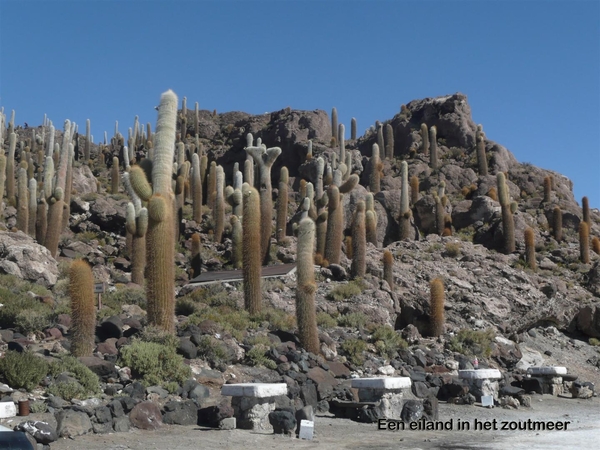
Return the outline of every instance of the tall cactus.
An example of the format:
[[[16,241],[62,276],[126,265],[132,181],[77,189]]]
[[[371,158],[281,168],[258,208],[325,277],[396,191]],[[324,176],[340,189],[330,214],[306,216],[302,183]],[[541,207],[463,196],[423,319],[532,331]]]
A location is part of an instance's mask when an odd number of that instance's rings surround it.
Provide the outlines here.
[[[429,139],[428,128],[426,124],[422,122],[420,130],[422,140],[422,144],[421,148],[422,152],[425,156],[429,156]]]
[[[351,120],[351,140],[353,140],[353,141],[357,139],[357,122],[356,118],[352,117]]]
[[[435,219],[436,231],[438,235],[443,236],[445,224],[444,219],[445,213],[445,209],[439,196],[434,195],[435,203]]]
[[[71,332],[72,336],[71,343],[71,353],[77,357],[87,357],[91,356],[94,348],[94,340],[96,319],[96,315],[94,297],[94,280],[91,268],[86,261],[78,259],[71,264],[69,271],[69,294],[71,301],[71,311],[72,323]]]
[[[91,151],[90,153],[91,145],[91,134],[90,119],[86,119],[86,137],[84,149],[84,155],[83,159],[84,159],[83,163],[86,164],[90,164],[90,157]]]
[[[42,190],[40,197],[37,207],[36,220],[36,239],[39,244],[45,246],[45,241],[47,232],[48,210],[48,206],[46,201],[44,192]]]
[[[316,223],[316,258],[315,262],[320,265],[324,261],[322,261],[325,254],[326,238],[328,215],[328,211],[322,211],[317,218]],[[320,262],[316,260],[320,258]]]
[[[274,162],[281,153],[281,148],[277,147],[267,148],[263,145],[252,146],[252,134],[247,135],[247,145],[245,149],[248,154],[252,156],[258,167],[260,195],[261,233],[261,260],[266,264],[269,258],[270,241],[273,227],[272,220],[273,208],[271,175],[271,169]]]
[[[119,161],[117,156],[113,157],[113,158],[111,170],[111,194],[117,194],[119,191],[120,178],[119,165]]]
[[[4,204],[3,201],[4,193],[6,178],[7,157],[4,155],[4,151],[0,151],[0,215],[3,211]]]
[[[202,220],[202,182],[200,174],[200,156],[195,152],[192,156],[192,196],[193,216],[193,220],[198,224],[200,224]]]
[[[131,260],[132,264],[131,281],[136,284],[143,286],[144,280],[144,274],[146,266],[146,235],[148,227],[148,212],[146,208],[142,206],[140,199],[131,185],[130,174],[126,172],[123,175],[123,181],[126,191],[131,198],[131,202],[127,204],[126,215],[126,226],[127,230],[131,236]]]
[[[318,331],[316,319],[315,294],[317,288],[314,273],[314,257],[313,253],[315,226],[313,220],[309,218],[305,218],[300,221],[298,228],[297,264],[296,314],[301,345],[308,351],[318,355],[319,349],[319,344]]]
[[[586,222],[582,221],[579,225],[579,236],[580,252],[580,256],[581,262],[585,264],[589,264],[590,260],[589,249],[589,228]]]
[[[369,187],[371,192],[375,194],[381,191],[380,185],[381,172],[383,165],[381,161],[380,154],[380,148],[378,144],[373,144],[372,149],[372,155],[370,161],[370,174]]]
[[[201,272],[201,237],[199,233],[194,233],[191,238],[191,261],[192,277],[198,277]]]
[[[218,166],[216,172],[216,193],[214,215],[214,221],[215,225],[214,230],[214,242],[221,242],[224,229],[225,212],[224,189],[225,178],[222,166]]]
[[[554,239],[558,242],[562,242],[562,212],[560,206],[555,206],[553,210],[552,222],[553,234]]]
[[[28,207],[29,211],[28,224],[28,228],[27,232],[31,237],[35,238],[36,236],[37,206],[37,181],[33,178],[29,178],[29,202]]]
[[[550,203],[551,201],[552,184],[550,176],[545,176],[543,182],[543,189],[544,193],[543,200],[544,203]]]
[[[18,171],[18,176],[17,191],[18,195],[17,200],[17,224],[16,222],[17,229],[26,233],[28,232],[29,213],[28,185],[27,178],[27,172],[25,168],[21,167]]]
[[[16,134],[12,131],[9,135],[9,150],[7,158],[6,167],[6,194],[7,200],[9,205],[16,206],[15,178],[15,160],[16,138]]]
[[[515,242],[515,233],[513,213],[511,210],[511,204],[506,183],[505,175],[502,171],[497,174],[497,186],[502,215],[503,235],[503,250],[506,255],[514,252],[516,247]]]
[[[477,145],[476,151],[478,166],[479,176],[488,176],[488,169],[486,153],[485,148],[485,143],[484,136],[480,134],[477,138],[476,147]]]
[[[277,241],[280,243],[286,236],[287,215],[288,209],[288,199],[289,189],[288,185],[289,181],[289,173],[287,167],[283,166],[280,171],[279,190],[278,189],[277,208],[276,233]]]
[[[408,165],[406,161],[402,161],[401,166],[401,197],[399,221],[400,227],[400,241],[409,238],[411,229],[410,220],[412,216],[409,206],[408,171]]]
[[[431,336],[436,337],[440,336],[444,330],[445,319],[444,312],[444,304],[445,300],[444,287],[442,279],[438,278],[432,280],[430,284],[431,297],[430,302],[430,316]]]
[[[524,236],[525,244],[526,262],[530,269],[536,270],[537,266],[535,255],[535,238],[534,231],[531,227],[525,228]]]
[[[364,201],[359,201],[356,206],[356,210],[352,227],[352,254],[351,275],[355,278],[364,278],[366,271],[366,241],[365,212],[365,205]]]
[[[322,198],[324,190],[324,177],[325,161],[321,156],[316,159],[317,163],[317,177],[315,185],[315,189],[316,199],[319,200]]]
[[[587,196],[582,197],[582,214],[583,218],[582,220],[587,224],[588,228],[588,230],[591,226],[590,212],[589,201],[589,200]]]
[[[338,134],[338,115],[337,110],[334,106],[332,109],[331,118],[331,127],[332,137],[336,139],[337,142],[338,137],[337,132]]]
[[[384,137],[385,139],[385,155],[388,160],[394,159],[394,130],[391,124],[387,123],[385,127]]]
[[[243,256],[243,234],[242,223],[236,215],[232,215],[230,219],[232,230],[231,236],[232,242],[232,264],[234,269],[238,269],[242,268]]]
[[[142,168],[134,165],[130,172],[130,180],[133,188],[142,201],[148,202],[148,227],[146,238],[147,270],[146,268],[148,309],[148,322],[170,333],[174,332],[174,298],[175,236],[173,212],[174,196],[172,186],[172,177],[177,116],[177,96],[170,90],[162,94],[158,114],[156,130],[154,134],[154,149],[152,163],[151,186]]]
[[[394,289],[393,266],[393,255],[389,250],[385,250],[383,254],[383,277],[390,287],[393,292]]]
[[[433,171],[439,170],[438,169],[439,162],[438,159],[437,135],[437,130],[435,126],[432,126],[429,130],[430,152],[430,164]]]
[[[343,229],[344,225],[343,220],[343,208],[340,201],[340,195],[339,188],[333,184],[328,187],[327,195],[329,200],[328,207],[327,228],[324,258],[331,264],[339,264],[341,253],[343,234]]]
[[[410,178],[410,193],[411,203],[413,206],[418,202],[419,198],[419,180],[417,176],[413,176],[411,177]]]
[[[385,147],[383,131],[383,124],[382,124],[378,122],[377,126],[376,135],[376,142],[380,150],[383,154],[384,159],[387,155],[385,153]]]
[[[340,162],[344,162],[346,159],[345,138],[345,127],[343,124],[339,124],[338,129],[339,152],[339,154]]]
[[[255,188],[244,182],[243,189],[243,215],[242,219],[243,239],[243,271],[245,308],[252,315],[259,313],[261,310],[261,300],[262,296],[261,287],[261,244],[260,240],[261,232],[261,222],[260,199],[258,192]]]

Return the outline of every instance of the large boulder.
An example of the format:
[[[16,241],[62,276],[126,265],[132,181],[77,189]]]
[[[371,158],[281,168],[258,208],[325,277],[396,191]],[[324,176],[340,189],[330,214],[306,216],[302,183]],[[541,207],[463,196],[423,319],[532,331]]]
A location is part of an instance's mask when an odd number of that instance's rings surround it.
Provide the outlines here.
[[[31,237],[20,231],[16,232],[0,232],[0,273],[4,273],[11,274],[28,281],[48,287],[53,286],[57,281],[59,273],[57,261],[51,255],[48,249],[36,243]]]
[[[96,179],[90,169],[88,165],[82,165],[73,167],[72,174],[72,178],[73,190],[79,195],[97,192],[97,184]]]

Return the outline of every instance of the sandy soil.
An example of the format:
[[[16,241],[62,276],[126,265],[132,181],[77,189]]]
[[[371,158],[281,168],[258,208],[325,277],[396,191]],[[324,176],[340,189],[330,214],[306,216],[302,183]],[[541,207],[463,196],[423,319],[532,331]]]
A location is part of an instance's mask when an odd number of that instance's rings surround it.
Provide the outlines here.
[[[363,424],[327,416],[317,416],[315,425],[316,435],[312,442],[270,434],[258,434],[245,430],[220,431],[194,426],[163,426],[160,430],[153,432],[134,430],[130,432],[106,435],[90,435],[62,440],[51,445],[52,450],[138,450],[171,449],[175,450],[212,449],[246,450],[250,448],[263,450],[288,448],[301,449],[325,448],[330,449],[396,449],[400,448],[429,450],[438,449],[565,449],[569,448],[588,449],[596,448],[600,439],[600,398],[581,400],[536,395],[532,397],[532,407],[513,410],[498,408],[489,409],[476,406],[464,406],[440,404],[440,421],[451,421],[455,429],[459,421],[471,424],[471,431],[396,431],[378,430],[378,424]],[[526,423],[529,419],[547,422],[568,422],[566,431],[516,431],[500,430],[502,421]],[[478,431],[472,430],[476,420],[492,425],[495,418],[498,430]]]

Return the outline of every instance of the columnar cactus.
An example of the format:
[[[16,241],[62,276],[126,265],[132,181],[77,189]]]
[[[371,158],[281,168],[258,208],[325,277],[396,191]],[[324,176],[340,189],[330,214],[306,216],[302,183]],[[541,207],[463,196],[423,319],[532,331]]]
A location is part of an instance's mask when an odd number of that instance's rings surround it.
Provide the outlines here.
[[[260,194],[261,226],[261,253],[262,261],[266,264],[269,258],[269,253],[270,241],[273,227],[272,220],[273,207],[271,177],[271,169],[274,162],[281,153],[281,148],[275,147],[267,149],[264,145],[253,146],[248,144],[245,149],[248,154],[252,156],[258,167]],[[250,133],[247,138],[247,142],[251,144],[252,135]]]
[[[441,236],[444,232],[445,223],[444,222],[445,210],[441,200],[439,196],[435,195],[434,197],[435,201],[435,220],[436,230],[437,234]]]
[[[486,158],[485,143],[484,136],[480,134],[477,138],[476,147],[477,145],[476,151],[478,166],[479,176],[488,176],[487,156]]]
[[[322,157],[318,157],[316,161],[317,161],[317,177],[315,187],[316,200],[320,200],[323,195],[324,189],[324,176],[325,162]]]
[[[8,204],[15,206],[16,204],[15,181],[15,160],[16,138],[16,133],[9,133],[9,150],[7,158],[6,167],[6,193]]]
[[[45,240],[47,232],[48,210],[48,205],[47,205],[44,192],[42,190],[38,203],[37,207],[36,220],[36,239],[39,244],[45,246]]]
[[[351,140],[356,140],[357,136],[357,123],[356,118],[352,117],[351,120]]]
[[[385,141],[385,154],[387,159],[391,160],[394,156],[394,130],[391,124],[387,123],[385,127],[384,135]]]
[[[192,277],[198,277],[201,272],[201,237],[199,233],[194,233],[191,238],[191,263]]]
[[[586,222],[582,221],[579,225],[579,230],[580,256],[581,262],[585,264],[589,264],[590,260],[589,249],[589,228]]]
[[[502,214],[503,234],[503,249],[505,254],[509,254],[515,252],[515,234],[513,213],[511,210],[511,204],[506,183],[505,175],[502,171],[497,174],[497,185]]]
[[[193,214],[193,219],[196,223],[200,224],[202,220],[202,182],[200,174],[200,156],[195,152],[192,156],[192,175],[191,182]]]
[[[27,176],[27,172],[25,168],[21,167],[18,171],[18,176],[17,191],[18,195],[17,200],[17,221],[16,225],[18,229],[26,233],[28,232],[29,210],[28,187]]]
[[[545,176],[543,182],[543,188],[544,192],[543,201],[545,203],[550,203],[551,201],[552,184],[550,176]]]
[[[525,228],[524,234],[525,246],[526,260],[527,264],[532,270],[536,270],[537,266],[535,255],[535,238],[534,231],[531,227]]]
[[[71,311],[72,325],[70,331],[72,335],[71,342],[71,353],[77,357],[87,357],[91,356],[94,348],[94,342],[96,319],[96,315],[94,297],[94,280],[92,270],[88,263],[82,260],[78,259],[71,264],[69,271],[69,294],[71,301]]]
[[[327,227],[324,258],[330,263],[339,264],[341,253],[343,234],[343,229],[344,225],[343,220],[343,208],[340,202],[340,195],[339,188],[333,184],[328,187],[327,195],[329,200],[328,207]]]
[[[28,207],[29,211],[28,216],[28,228],[27,232],[31,237],[35,238],[36,236],[37,206],[37,181],[33,178],[29,178],[29,203]]]
[[[444,330],[445,319],[444,312],[444,304],[445,300],[444,285],[442,279],[438,278],[432,280],[430,284],[431,297],[430,304],[430,316],[431,336],[436,337],[440,336]]]
[[[328,211],[322,211],[317,218],[316,225],[316,231],[317,237],[316,250],[315,263],[321,265],[323,262],[323,258],[325,254],[326,239],[328,216]]]
[[[399,221],[400,227],[400,241],[409,238],[411,229],[410,220],[412,216],[411,211],[409,208],[408,169],[408,165],[406,161],[402,161],[401,166],[401,197]]]
[[[364,278],[366,271],[366,241],[365,212],[365,205],[364,201],[359,201],[356,206],[356,210],[352,226],[352,254],[351,275],[355,278]]]
[[[6,175],[7,159],[3,151],[0,151],[0,213],[2,213],[4,205],[3,200],[5,185],[6,179]]]
[[[243,233],[242,224],[236,215],[231,215],[230,221],[232,228],[232,232],[231,236],[232,242],[232,264],[234,269],[238,269],[242,268],[243,256]]]
[[[377,217],[376,213],[374,209],[374,205],[372,197],[372,194],[369,193],[366,198],[365,202],[366,208],[365,216],[366,238],[367,242],[371,243],[376,247],[378,246],[377,235]]]
[[[553,234],[554,239],[558,242],[562,242],[562,212],[560,206],[555,206],[553,210],[553,218],[552,222]]]
[[[143,207],[140,199],[131,185],[130,174],[126,172],[123,175],[123,182],[126,190],[132,201],[127,205],[126,214],[126,228],[131,238],[131,261],[132,265],[131,280],[134,283],[143,286],[144,280],[144,274],[146,266],[146,235],[148,227],[148,212],[147,208]]]
[[[592,240],[592,248],[595,253],[599,255],[600,255],[600,239],[597,237],[593,237]]]
[[[64,199],[64,207],[62,219],[62,228],[67,228],[69,223],[70,217],[70,204],[72,191],[73,171],[72,171],[74,155],[74,147],[72,143],[69,143],[67,146],[68,151],[67,164],[66,178],[65,182]]]
[[[85,142],[83,159],[84,159],[83,163],[86,164],[90,164],[90,157],[91,151],[90,153],[91,145],[91,132],[90,119],[86,119],[86,138]]]
[[[309,182],[306,186],[306,198],[309,202],[308,207],[308,215],[311,219],[316,220],[317,216],[317,208],[316,208],[314,196],[315,196],[314,192],[314,188],[313,184]]]
[[[439,162],[438,159],[437,135],[437,130],[435,126],[433,126],[429,129],[430,151],[430,164],[433,171],[437,171]]]
[[[249,185],[254,186],[254,165],[253,160],[248,154],[248,159],[245,160],[244,165],[244,181],[248,183]]]
[[[331,118],[331,127],[332,137],[336,139],[337,142],[338,137],[337,132],[338,134],[338,115],[337,110],[334,106],[332,109]]]
[[[130,172],[130,181],[135,191],[142,201],[148,202],[148,227],[146,239],[147,269],[146,267],[148,310],[148,322],[170,333],[174,332],[174,298],[175,236],[173,212],[174,195],[172,185],[172,177],[177,117],[177,96],[170,90],[162,94],[158,112],[156,131],[154,135],[154,151],[152,163],[152,183],[151,186],[142,168],[134,165]]]
[[[198,102],[195,102],[195,136],[199,136],[199,106]]]
[[[222,166],[218,166],[216,172],[216,193],[214,215],[214,242],[221,242],[224,229],[225,212],[224,189],[225,178]]]
[[[308,217],[300,221],[298,228],[297,264],[296,314],[300,341],[301,345],[308,351],[318,355],[319,349],[319,344],[318,331],[316,319],[315,296],[317,287],[314,274],[314,257],[313,250],[314,244],[315,224],[313,220]]]
[[[119,165],[119,161],[118,157],[114,156],[113,159],[111,170],[111,192],[113,195],[118,193],[119,191],[120,177]]]
[[[214,211],[216,196],[216,171],[217,165],[215,161],[211,161],[208,173],[207,186],[207,195],[206,197],[207,201],[207,205],[211,211]]]
[[[411,177],[410,178],[410,190],[411,196],[410,194],[411,203],[413,206],[418,202],[419,198],[419,180],[417,176],[413,176]]]
[[[385,250],[383,254],[383,279],[387,282],[389,286],[392,291],[394,290],[393,265],[393,255],[389,250]]]
[[[372,149],[372,155],[370,161],[370,174],[369,187],[371,192],[375,194],[381,191],[380,187],[381,171],[383,167],[380,157],[380,149],[378,144],[373,144]]]
[[[312,160],[313,156],[313,147],[312,142],[313,141],[309,140],[307,146],[306,162]]]
[[[277,240],[279,243],[286,237],[287,213],[288,209],[289,179],[289,173],[287,167],[283,166],[280,171],[279,190],[278,189],[277,208],[276,233]]]
[[[252,315],[259,313],[261,310],[261,300],[262,296],[261,285],[261,244],[260,240],[261,232],[261,218],[260,199],[257,189],[244,182],[243,189],[243,214],[242,218],[243,240],[243,281],[245,305],[246,310]]]
[[[377,122],[376,138],[376,142],[379,147],[380,151],[383,153],[383,158],[387,157],[387,156],[385,152],[385,147],[383,131],[383,124]]]
[[[345,141],[345,127],[343,124],[339,124],[338,129],[339,154],[340,162],[345,162],[346,158]]]
[[[422,152],[425,156],[429,156],[429,147],[430,149],[429,143],[428,126],[424,123],[422,123],[421,126],[420,131],[422,140],[422,144],[421,148]]]
[[[591,226],[590,211],[589,205],[589,201],[587,196],[582,197],[582,210],[583,218],[582,220],[587,224],[588,228],[588,230]]]

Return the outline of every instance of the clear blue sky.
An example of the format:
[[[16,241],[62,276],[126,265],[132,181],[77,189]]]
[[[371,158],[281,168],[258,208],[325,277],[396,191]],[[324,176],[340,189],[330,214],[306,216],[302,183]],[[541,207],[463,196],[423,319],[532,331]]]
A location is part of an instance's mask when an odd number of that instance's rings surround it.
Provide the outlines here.
[[[162,92],[171,87],[180,97],[187,96],[190,109],[197,100],[202,108],[222,112],[236,110],[257,113],[285,108],[330,110],[334,105],[348,130],[351,116],[356,116],[361,133],[377,120],[386,120],[399,111],[400,105],[410,100],[462,92],[468,96],[475,122],[482,123],[488,137],[510,149],[519,161],[558,171],[574,181],[577,202],[586,194],[592,207],[600,207],[600,2],[580,0],[556,1],[225,1],[0,0],[0,103],[8,112],[15,108],[17,123],[41,124],[44,113],[59,127],[67,117],[85,129],[85,120],[90,117],[95,141],[101,141],[105,129],[111,136],[117,119],[124,134],[137,114],[142,122],[156,123],[155,107]]]

